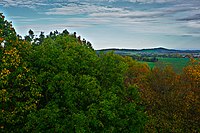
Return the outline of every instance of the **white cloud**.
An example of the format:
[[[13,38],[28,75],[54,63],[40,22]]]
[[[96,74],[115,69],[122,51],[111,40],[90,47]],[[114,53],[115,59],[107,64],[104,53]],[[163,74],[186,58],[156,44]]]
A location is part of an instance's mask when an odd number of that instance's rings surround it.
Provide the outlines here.
[[[123,10],[120,8],[111,8],[102,6],[98,6],[93,4],[86,3],[74,4],[76,3],[72,3],[65,6],[63,6],[59,8],[48,9],[50,10],[45,13],[48,15],[71,15],[84,14],[88,14],[102,12],[118,12]]]
[[[139,18],[150,17],[154,17],[162,14],[162,12],[152,11],[148,12],[150,11],[134,11],[122,10],[120,11],[106,12],[100,13],[102,12],[94,13],[93,13],[89,16],[102,17],[110,17],[119,18],[117,17],[126,18]]]
[[[51,2],[48,0],[0,0],[0,5],[3,5],[5,7],[25,7],[35,9],[40,6],[51,6],[49,5],[53,6],[57,6],[61,4],[61,5],[64,3],[60,3],[62,1],[56,0],[55,1],[54,3],[53,1]],[[63,0],[63,2],[65,1],[66,2],[68,1]]]
[[[27,17],[19,16],[9,16],[9,18],[14,19],[25,19]]]
[[[196,21],[191,21],[187,23],[187,26],[195,29],[200,29],[200,21],[194,22]]]

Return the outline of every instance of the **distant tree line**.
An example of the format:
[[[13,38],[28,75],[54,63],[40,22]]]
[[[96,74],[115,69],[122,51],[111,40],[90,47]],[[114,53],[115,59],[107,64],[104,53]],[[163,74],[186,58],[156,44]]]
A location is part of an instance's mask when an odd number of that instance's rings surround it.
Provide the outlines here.
[[[138,61],[152,62],[157,62],[158,60],[159,59],[154,56],[154,57],[149,56],[148,58],[146,55],[131,55],[129,56]]]

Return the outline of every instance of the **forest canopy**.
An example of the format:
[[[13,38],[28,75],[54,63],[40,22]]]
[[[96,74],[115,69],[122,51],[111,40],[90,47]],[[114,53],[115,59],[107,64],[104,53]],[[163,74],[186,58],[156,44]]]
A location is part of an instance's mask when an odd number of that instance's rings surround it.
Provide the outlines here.
[[[200,106],[199,102],[200,90],[200,61],[192,59],[189,65],[183,69],[181,74],[175,73],[171,67],[159,68],[150,69],[147,64],[138,62],[129,57],[123,57],[112,52],[97,54],[92,47],[92,44],[79,36],[77,36],[75,31],[72,35],[65,29],[61,34],[57,31],[51,32],[46,36],[42,31],[38,38],[34,35],[34,31],[30,30],[24,39],[16,33],[10,21],[9,23],[1,13],[0,16],[0,108],[0,128],[1,132],[81,132],[125,132],[123,133],[131,132],[135,133],[146,132],[200,132]]]

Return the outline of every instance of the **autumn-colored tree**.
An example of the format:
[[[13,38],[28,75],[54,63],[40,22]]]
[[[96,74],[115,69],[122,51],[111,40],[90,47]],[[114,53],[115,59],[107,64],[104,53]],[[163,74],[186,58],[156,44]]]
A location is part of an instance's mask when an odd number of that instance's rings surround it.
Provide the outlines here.
[[[199,81],[199,64],[197,61],[193,61],[189,66],[185,67],[181,75],[175,73],[170,66],[161,69],[159,68],[155,68],[147,75],[143,81],[139,83],[140,89],[143,89],[140,91],[143,101],[146,106],[146,110],[149,116],[149,121],[147,122],[145,131],[148,132],[195,132],[199,132],[199,124],[198,126],[199,120]]]
[[[0,60],[0,105],[1,110],[0,117],[0,121],[1,131],[10,132],[19,132],[25,123],[27,118],[26,115],[36,108],[37,102],[37,98],[40,97],[39,88],[38,90],[37,85],[35,82],[35,78],[31,74],[30,67],[29,69],[29,64],[26,59],[28,54],[31,47],[30,43],[20,40],[22,39],[17,38],[16,33],[14,29],[11,24],[5,20],[3,15],[1,13],[0,20],[0,35],[1,41],[0,43],[4,42],[4,48],[1,47]]]
[[[126,76],[125,83],[126,85],[130,85],[134,84],[136,85],[140,85],[145,81],[142,81],[146,79],[145,78],[148,74],[149,76],[150,70],[147,64],[138,62],[138,61],[131,59],[133,58],[128,57],[124,57],[124,63],[125,61],[128,65],[128,70],[126,72],[125,78]],[[139,87],[142,88],[141,86]]]
[[[182,95],[183,101],[183,127],[186,132],[200,132],[199,124],[200,120],[200,60],[197,59],[197,60],[191,58],[190,64],[183,69],[183,73],[181,76],[181,89],[179,92],[180,95]]]
[[[180,132],[181,130],[181,126],[180,128],[181,122],[181,104],[182,102],[180,98],[177,94],[177,89],[179,89],[180,80],[180,76],[175,73],[172,68],[168,66],[162,70],[158,68],[153,69],[151,74],[147,77],[146,84],[147,89],[142,91],[143,97],[147,107],[147,111],[152,119],[149,124],[150,124],[154,123],[154,127],[156,131],[161,132]],[[151,94],[153,95],[148,95]],[[153,125],[148,125],[151,126]]]

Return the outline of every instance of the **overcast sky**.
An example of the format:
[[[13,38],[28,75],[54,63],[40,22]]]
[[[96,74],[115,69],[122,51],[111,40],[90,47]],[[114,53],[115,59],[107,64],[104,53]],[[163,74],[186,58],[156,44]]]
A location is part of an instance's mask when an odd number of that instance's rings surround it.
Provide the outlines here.
[[[144,48],[162,47],[180,49],[200,49],[200,0],[30,0],[0,0],[0,12],[3,12],[7,20],[12,21],[17,33],[23,36],[28,33],[29,29],[32,29],[37,35],[42,31],[47,34],[51,31],[56,30],[61,31],[65,29],[72,33],[75,32],[83,38],[90,41],[95,49],[110,48],[135,48],[139,49]]]

